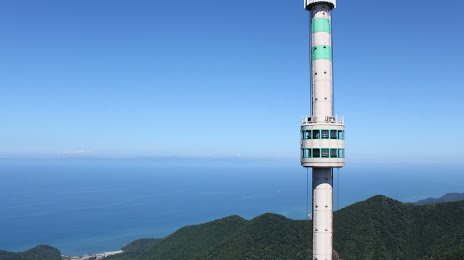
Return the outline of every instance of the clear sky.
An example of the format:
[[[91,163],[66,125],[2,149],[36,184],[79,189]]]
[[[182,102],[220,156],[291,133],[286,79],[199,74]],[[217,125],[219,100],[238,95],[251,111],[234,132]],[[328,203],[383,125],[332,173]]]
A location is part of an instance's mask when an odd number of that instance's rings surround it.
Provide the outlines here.
[[[303,7],[303,0],[235,1],[200,0],[196,1],[46,0],[3,0],[0,4],[0,120],[0,157],[58,156],[76,154],[98,156],[130,156],[153,155],[169,156],[298,158],[301,116],[309,113],[309,31],[308,14]],[[398,1],[339,0],[337,9],[333,13],[335,92],[335,112],[345,116],[348,161],[464,161],[464,138],[459,133],[464,127],[464,48],[464,3],[460,1],[441,2],[426,0]]]

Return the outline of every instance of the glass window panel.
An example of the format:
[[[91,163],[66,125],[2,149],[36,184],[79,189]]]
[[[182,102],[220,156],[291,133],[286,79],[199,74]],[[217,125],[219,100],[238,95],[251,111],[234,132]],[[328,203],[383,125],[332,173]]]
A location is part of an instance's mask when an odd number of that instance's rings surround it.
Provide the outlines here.
[[[313,135],[313,139],[320,139],[320,130],[314,130],[311,132],[313,132],[312,137]]]
[[[320,158],[320,149],[313,149],[313,158]]]
[[[330,157],[333,158],[337,158],[337,149],[331,149],[330,152]]]
[[[329,156],[329,149],[321,149],[321,152],[322,158],[328,158]]]
[[[338,152],[339,152],[338,157],[340,158],[344,158],[344,149],[339,149]]]
[[[311,158],[311,149],[305,149],[305,158]]]
[[[328,139],[329,137],[329,130],[321,130],[321,135],[322,139]]]
[[[333,139],[337,139],[337,130],[330,130],[330,138]]]
[[[311,130],[307,130],[306,132],[305,130],[305,139],[311,139]]]
[[[338,139],[343,140],[343,131],[342,130],[338,130]]]

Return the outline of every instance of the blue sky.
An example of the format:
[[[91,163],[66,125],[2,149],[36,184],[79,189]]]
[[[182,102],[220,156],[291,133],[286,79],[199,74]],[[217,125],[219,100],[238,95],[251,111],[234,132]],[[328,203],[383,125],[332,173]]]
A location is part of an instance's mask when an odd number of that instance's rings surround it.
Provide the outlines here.
[[[0,61],[0,157],[41,157],[80,154],[95,156],[169,156],[298,158],[301,116],[309,113],[308,14],[304,11],[302,0],[258,1],[245,0],[229,1],[198,0],[193,3],[178,1],[95,1],[91,0],[65,1],[5,0],[0,3],[0,28],[2,57]],[[461,152],[464,140],[459,133],[464,126],[463,113],[464,82],[463,77],[464,39],[462,14],[464,3],[455,1],[440,5],[435,1],[340,1],[333,14],[335,89],[335,113],[344,115],[347,129],[347,161],[464,161],[464,156]]]

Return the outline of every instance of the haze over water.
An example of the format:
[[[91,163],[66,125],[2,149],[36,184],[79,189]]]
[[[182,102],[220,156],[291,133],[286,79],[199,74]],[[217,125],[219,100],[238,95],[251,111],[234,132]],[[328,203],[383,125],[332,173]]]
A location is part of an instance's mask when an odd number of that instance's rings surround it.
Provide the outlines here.
[[[0,250],[22,251],[38,244],[51,244],[67,255],[76,255],[117,250],[123,245],[140,238],[151,237],[163,237],[186,225],[201,223],[232,215],[240,215],[248,220],[266,212],[278,213],[294,219],[304,219],[306,210],[306,171],[300,167],[298,161],[284,160],[218,159],[169,158],[120,159],[0,159],[0,175],[2,179],[0,186]],[[464,175],[460,164],[388,163],[349,163],[340,172],[340,181],[334,173],[335,190],[334,207],[343,207],[379,194],[385,195],[404,202],[414,201],[428,197],[438,197],[450,192],[463,192]]]

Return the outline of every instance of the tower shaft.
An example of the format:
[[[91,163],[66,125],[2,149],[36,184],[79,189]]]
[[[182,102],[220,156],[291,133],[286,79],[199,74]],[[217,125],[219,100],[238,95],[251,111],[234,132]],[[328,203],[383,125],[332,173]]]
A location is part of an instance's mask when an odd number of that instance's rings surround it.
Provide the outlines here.
[[[332,260],[333,238],[333,196],[332,173],[332,168],[313,168],[313,178],[312,180],[313,196],[312,200],[313,208],[313,259],[324,260]]]
[[[312,199],[313,233],[313,260],[332,260],[333,244],[333,168],[338,168],[344,166],[344,125],[343,118],[332,114],[334,109],[333,90],[332,27],[331,9],[335,8],[336,0],[305,0],[305,9],[310,11],[311,23],[311,93],[312,115],[304,117],[301,128],[301,163],[303,167],[312,167],[312,184],[313,194]]]
[[[311,84],[312,92],[312,108],[314,121],[324,123],[327,117],[332,117],[333,113],[333,98],[332,65],[332,50],[331,27],[331,15],[329,7],[327,4],[315,5],[310,11],[311,21],[311,75],[312,80]]]

